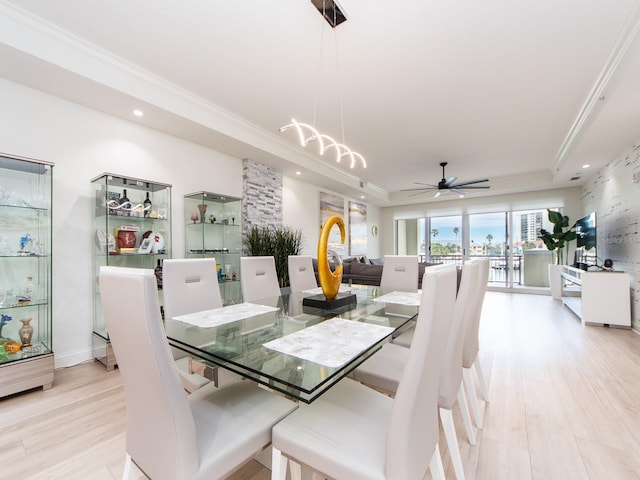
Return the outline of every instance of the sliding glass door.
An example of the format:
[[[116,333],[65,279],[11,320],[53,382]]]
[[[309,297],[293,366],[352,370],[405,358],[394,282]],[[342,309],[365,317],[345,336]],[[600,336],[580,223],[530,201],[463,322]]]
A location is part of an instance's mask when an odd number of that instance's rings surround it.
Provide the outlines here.
[[[519,259],[520,270],[517,284],[527,287],[549,287],[548,265],[553,262],[551,252],[545,247],[543,241],[539,237],[541,228],[549,229],[553,228],[548,223],[546,210],[513,211],[513,249],[514,257]]]
[[[551,262],[551,255],[539,238],[541,228],[549,228],[546,209],[520,211],[507,211],[488,213],[430,217],[397,221],[397,243],[396,254],[418,254],[421,261],[437,263],[451,263],[461,266],[465,259],[481,257],[488,258],[490,262],[489,286],[498,287],[548,287],[547,265]]]
[[[470,258],[489,258],[490,264],[489,283],[502,286],[510,286],[513,270],[519,267],[511,260],[508,238],[508,215],[505,211],[497,213],[475,214],[469,216],[470,244],[469,248]]]
[[[433,263],[453,263],[461,267],[463,260],[462,235],[462,216],[448,216],[446,217],[434,217],[430,219],[428,230],[425,235],[429,240],[429,261]]]

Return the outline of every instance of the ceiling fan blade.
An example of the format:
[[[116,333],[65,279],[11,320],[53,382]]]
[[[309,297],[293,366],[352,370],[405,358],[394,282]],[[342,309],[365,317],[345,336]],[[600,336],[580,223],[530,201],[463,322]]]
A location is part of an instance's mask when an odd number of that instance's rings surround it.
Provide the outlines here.
[[[468,192],[465,190],[472,189],[489,189],[491,185],[477,185],[482,183],[489,182],[488,178],[463,181],[456,183],[458,177],[454,176],[446,177],[445,168],[447,166],[447,162],[441,162],[440,165],[442,168],[442,178],[436,185],[419,182],[413,182],[417,185],[423,186],[423,188],[404,189],[400,191],[413,192],[417,192],[408,196],[414,196],[421,195],[430,191],[435,191],[434,199],[450,191],[461,196],[465,196]]]
[[[450,188],[452,185],[457,179],[456,175],[451,177],[449,177],[444,184],[444,185],[446,188]]]
[[[451,187],[457,187],[470,185],[480,183],[488,182],[490,180],[485,178],[486,179],[479,179],[468,181],[461,182],[455,185],[451,185]]]
[[[405,189],[399,190],[402,191],[428,191],[436,189],[438,187],[424,187],[422,188]]]
[[[414,182],[414,184],[421,185],[423,185],[434,188],[437,188],[437,185],[422,183],[424,182]]]
[[[422,191],[408,195],[408,197],[412,197],[424,194],[428,192],[428,190],[424,190]]]

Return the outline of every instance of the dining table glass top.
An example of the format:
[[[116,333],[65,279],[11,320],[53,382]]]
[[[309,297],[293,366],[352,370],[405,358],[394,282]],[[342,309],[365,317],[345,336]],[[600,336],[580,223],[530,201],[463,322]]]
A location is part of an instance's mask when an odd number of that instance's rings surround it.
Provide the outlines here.
[[[350,291],[356,295],[357,303],[332,309],[303,306],[303,298],[315,292],[298,292],[237,305],[165,319],[165,328],[169,344],[211,365],[224,368],[303,402],[310,403],[372,355],[395,334],[407,327],[417,316],[416,294],[411,294],[406,301],[400,296],[388,298],[393,304],[375,300],[382,295],[379,287],[353,285]]]

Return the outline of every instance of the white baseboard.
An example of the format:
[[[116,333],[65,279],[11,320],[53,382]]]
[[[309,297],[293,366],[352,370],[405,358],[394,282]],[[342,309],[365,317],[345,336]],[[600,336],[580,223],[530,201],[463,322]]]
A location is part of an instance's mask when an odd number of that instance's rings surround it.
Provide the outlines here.
[[[79,351],[69,353],[62,355],[57,355],[54,351],[54,368],[56,369],[69,367],[83,363],[93,359],[93,348],[87,348],[87,349]]]

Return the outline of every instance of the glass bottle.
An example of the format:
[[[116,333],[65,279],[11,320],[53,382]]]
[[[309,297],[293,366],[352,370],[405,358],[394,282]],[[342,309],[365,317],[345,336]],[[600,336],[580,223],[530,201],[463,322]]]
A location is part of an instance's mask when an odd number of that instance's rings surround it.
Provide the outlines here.
[[[26,299],[30,300],[34,299],[34,290],[33,277],[29,276],[25,284],[23,292],[23,296]]]
[[[157,265],[154,270],[154,273],[156,277],[157,282],[157,286],[160,290],[162,287],[163,270],[162,263],[162,259],[158,259],[157,261]]]
[[[130,215],[131,203],[127,195],[127,189],[123,189],[123,195],[121,199],[120,200],[120,207],[121,215],[128,216]]]
[[[149,219],[152,208],[152,203],[149,197],[149,192],[146,192],[146,198],[143,203],[144,203],[144,217]]]

